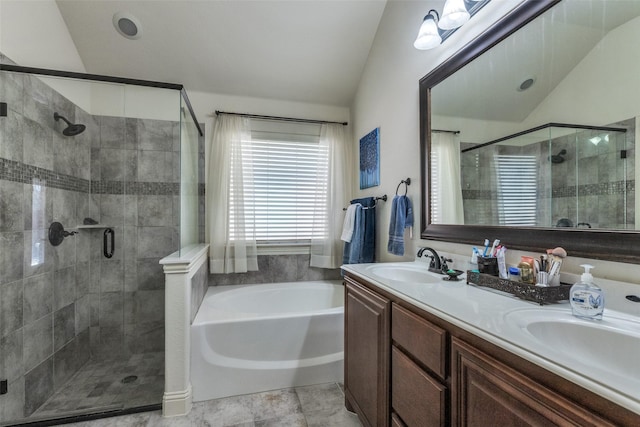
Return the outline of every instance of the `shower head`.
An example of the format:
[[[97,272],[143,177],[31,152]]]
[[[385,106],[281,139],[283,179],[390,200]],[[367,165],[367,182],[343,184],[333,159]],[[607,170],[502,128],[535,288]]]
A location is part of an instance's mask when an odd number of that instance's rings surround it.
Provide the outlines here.
[[[60,119],[67,123],[67,127],[61,132],[66,136],[75,136],[83,132],[86,128],[86,126],[82,124],[74,124],[72,123],[64,117],[55,112],[54,114],[54,118],[57,122]]]
[[[551,162],[556,164],[563,163],[565,160],[566,159],[562,156],[568,153],[566,149],[562,149],[557,155],[551,155],[550,158]]]

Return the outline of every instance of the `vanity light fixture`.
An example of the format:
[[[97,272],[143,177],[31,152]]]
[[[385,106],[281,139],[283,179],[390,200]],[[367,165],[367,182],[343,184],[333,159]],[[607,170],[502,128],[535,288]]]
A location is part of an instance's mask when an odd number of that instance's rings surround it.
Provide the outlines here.
[[[434,48],[441,44],[444,40],[458,28],[468,21],[474,14],[491,0],[446,0],[441,17],[436,10],[431,9],[424,18],[419,30],[418,35],[414,43],[415,48],[421,50],[426,50]]]
[[[421,50],[426,50],[431,49],[441,44],[442,39],[438,29],[437,23],[439,20],[439,14],[433,9],[431,9],[424,18],[419,30],[418,35],[414,43],[414,48]]]

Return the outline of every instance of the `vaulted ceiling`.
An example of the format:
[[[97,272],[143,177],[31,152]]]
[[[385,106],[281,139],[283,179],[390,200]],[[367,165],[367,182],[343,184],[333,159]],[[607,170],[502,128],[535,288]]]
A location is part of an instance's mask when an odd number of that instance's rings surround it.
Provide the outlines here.
[[[350,106],[354,96],[385,6],[386,0],[292,0],[284,1],[262,0],[257,1],[209,0],[133,0],[129,1],[93,0],[57,0],[58,6],[88,73],[93,73],[182,84],[189,90],[342,106]],[[115,29],[111,19],[116,12],[130,12],[140,21],[143,33],[139,40],[124,39]]]

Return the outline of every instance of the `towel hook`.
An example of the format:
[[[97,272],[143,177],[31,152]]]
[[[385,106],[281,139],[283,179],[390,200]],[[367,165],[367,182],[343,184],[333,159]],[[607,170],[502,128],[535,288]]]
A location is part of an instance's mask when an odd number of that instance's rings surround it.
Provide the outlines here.
[[[411,178],[407,178],[406,180],[401,180],[401,181],[398,185],[396,191],[396,195],[398,195],[398,191],[401,185],[404,184],[405,184],[405,196],[407,195],[408,187],[411,183]]]

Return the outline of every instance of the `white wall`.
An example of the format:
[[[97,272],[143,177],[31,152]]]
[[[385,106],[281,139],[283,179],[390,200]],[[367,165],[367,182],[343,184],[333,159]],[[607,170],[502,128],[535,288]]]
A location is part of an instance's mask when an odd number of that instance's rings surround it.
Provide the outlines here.
[[[86,72],[85,68],[60,12],[54,0],[0,0],[0,51],[18,65],[31,67],[78,72]],[[86,87],[69,80],[49,78],[43,81],[76,104],[84,108],[88,105],[90,96]]]
[[[439,251],[467,256],[471,254],[471,246],[444,242],[420,240],[419,235],[421,208],[420,191],[419,126],[419,102],[418,81],[433,69],[518,4],[519,0],[503,0],[491,2],[466,24],[438,48],[428,51],[415,50],[412,44],[423,16],[430,8],[437,6],[431,1],[410,2],[399,0],[388,0],[352,109],[354,144],[356,148],[360,138],[376,127],[380,126],[381,186],[362,190],[354,189],[357,196],[377,196],[385,193],[392,197],[400,180],[410,177],[414,180],[408,192],[414,203],[415,229],[414,238],[407,241],[404,258],[387,254],[388,230],[391,203],[383,204],[378,211],[377,260],[382,261],[412,260],[417,246],[430,246]],[[634,265],[592,260],[591,264],[596,265],[595,276],[619,280],[634,281],[640,270],[640,265]],[[581,272],[578,265],[586,260],[569,256],[562,270],[575,273]],[[507,262],[515,263],[523,253],[509,250]],[[465,269],[467,265],[456,265],[457,268]],[[486,236],[492,240],[500,236]],[[356,154],[354,168],[358,167]],[[554,247],[553,242],[549,242],[549,247]]]

